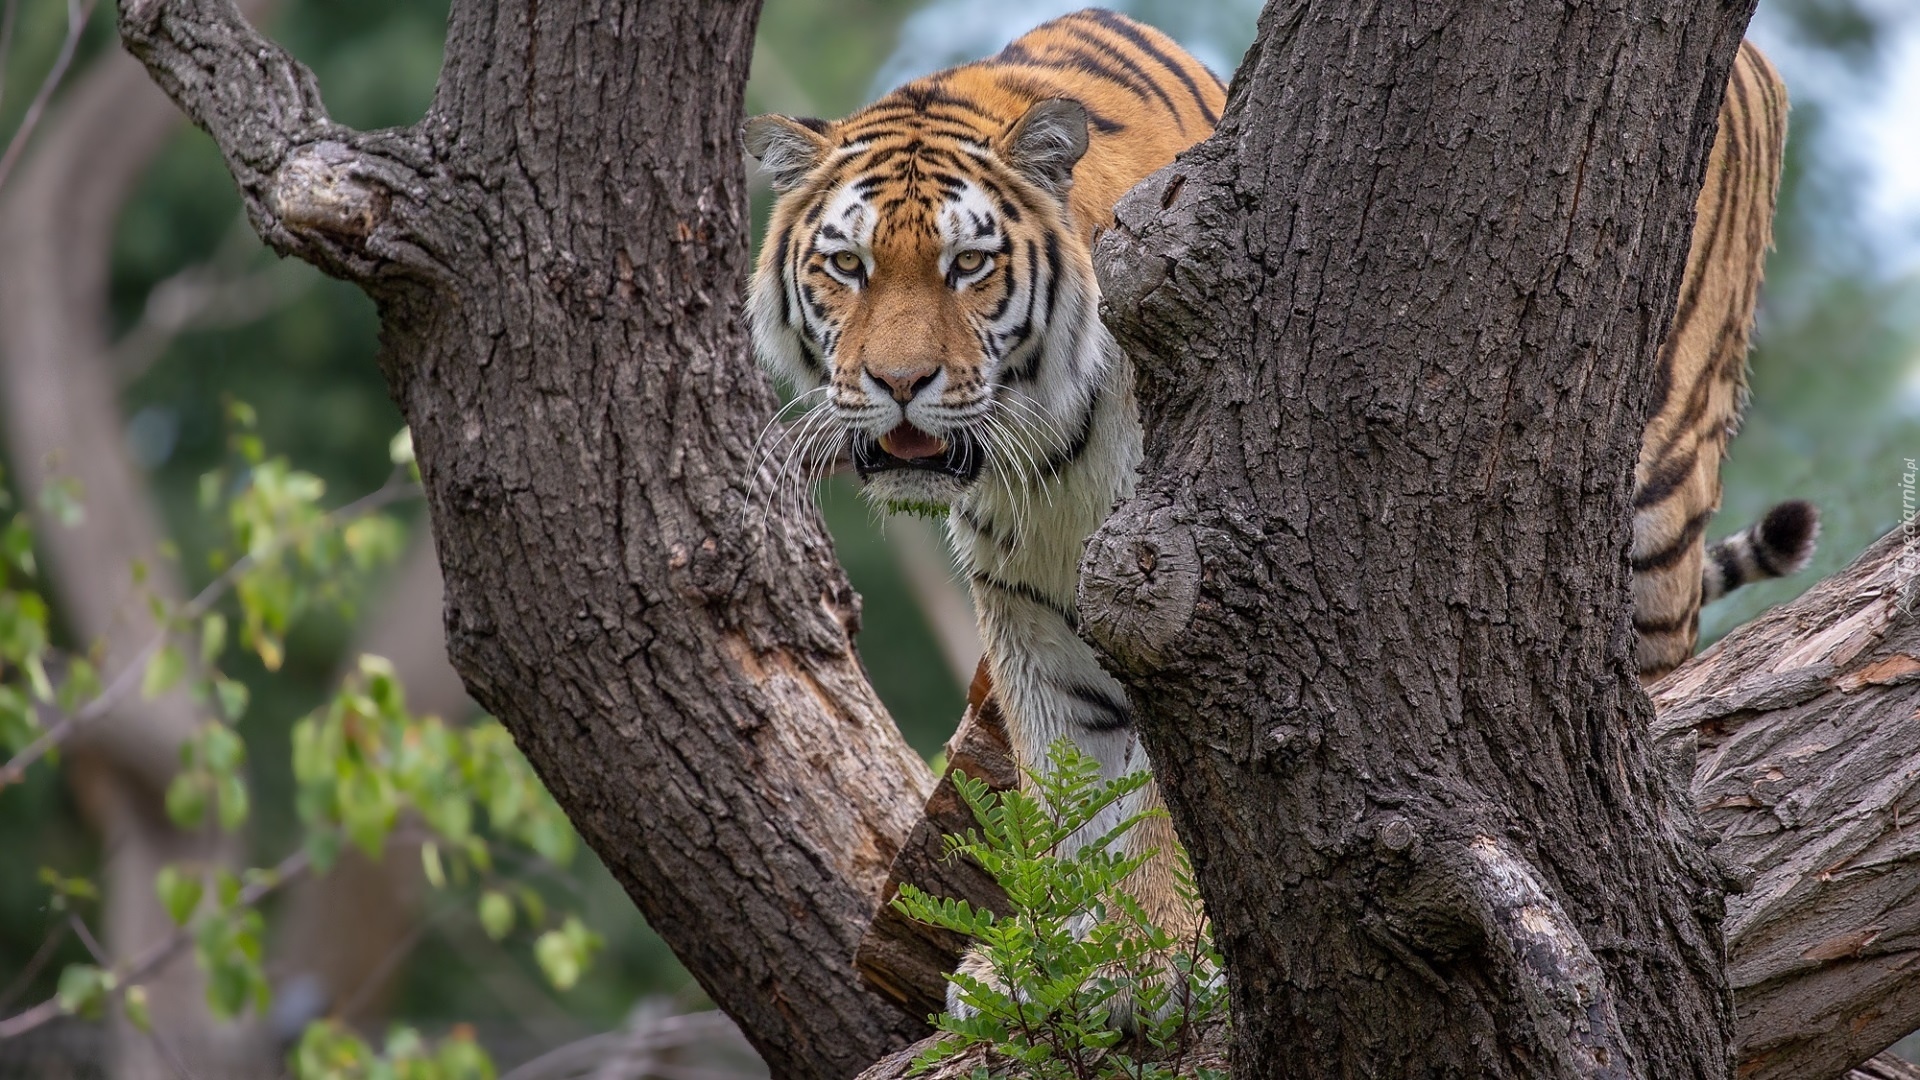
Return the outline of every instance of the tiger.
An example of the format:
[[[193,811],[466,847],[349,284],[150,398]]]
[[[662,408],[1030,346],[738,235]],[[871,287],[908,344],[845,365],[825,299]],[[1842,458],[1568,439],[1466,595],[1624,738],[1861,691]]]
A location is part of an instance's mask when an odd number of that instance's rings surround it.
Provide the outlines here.
[[[1747,583],[1794,574],[1809,565],[1817,545],[1819,514],[1811,504],[1798,500],[1780,503],[1755,523],[1708,548],[1701,539],[1721,500],[1720,465],[1748,402],[1747,355],[1772,224],[1786,137],[1787,98],[1784,85],[1768,60],[1752,42],[1743,40],[1736,55],[1695,211],[1695,225],[1676,308],[1656,359],[1651,406],[1634,475],[1630,563],[1636,663],[1643,683],[1656,681],[1690,658],[1696,648],[1701,606]]]
[[[1162,33],[1116,13],[1091,8],[1042,24],[988,58],[911,81],[838,122],[767,114],[748,121],[743,138],[777,195],[748,289],[747,317],[759,359],[796,392],[801,457],[822,446],[849,459],[867,497],[884,510],[944,514],[954,558],[973,595],[990,679],[1021,769],[1038,769],[1051,742],[1064,736],[1097,762],[1105,780],[1147,767],[1124,690],[1077,632],[1076,585],[1084,543],[1132,487],[1143,447],[1129,363],[1101,322],[1091,247],[1121,195],[1213,131],[1227,100],[1222,81]],[[1812,536],[1806,515],[1784,508],[1705,555],[1701,528],[1719,501],[1719,458],[1744,400],[1746,344],[1777,178],[1784,96],[1763,56],[1743,46],[1713,156],[1673,331],[1659,357],[1657,409],[1647,427],[1634,493],[1633,596],[1642,675],[1657,676],[1692,649],[1701,598],[1803,565]],[[1163,815],[1152,815],[1126,839],[1130,851],[1156,852],[1128,884],[1152,918],[1181,937],[1201,923],[1174,885],[1174,836]],[[1151,784],[1063,844],[1062,856],[1160,799]],[[957,989],[948,1004],[965,1016]]]

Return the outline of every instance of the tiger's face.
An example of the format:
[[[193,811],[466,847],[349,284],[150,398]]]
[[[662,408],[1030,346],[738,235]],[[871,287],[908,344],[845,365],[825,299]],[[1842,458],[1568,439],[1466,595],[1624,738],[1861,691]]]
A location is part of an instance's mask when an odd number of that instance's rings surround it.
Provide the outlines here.
[[[1046,341],[1067,314],[1091,313],[1091,265],[1069,225],[1064,199],[1073,164],[1086,144],[1085,113],[1070,101],[1038,104],[998,138],[969,140],[890,123],[886,137],[873,137],[852,120],[840,127],[764,116],[749,123],[747,142],[782,190],[751,286],[750,313],[757,349],[775,373],[790,381],[808,407],[795,427],[802,458],[825,448],[848,453],[870,496],[886,505],[949,506],[985,476],[1013,477],[1040,466],[1085,397],[1043,364]]]

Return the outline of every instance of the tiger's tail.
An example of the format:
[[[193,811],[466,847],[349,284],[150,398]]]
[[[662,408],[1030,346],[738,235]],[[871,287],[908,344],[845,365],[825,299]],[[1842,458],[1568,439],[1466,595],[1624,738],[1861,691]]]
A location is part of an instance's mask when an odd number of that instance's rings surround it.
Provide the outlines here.
[[[1773,506],[1760,521],[1708,547],[1702,570],[1702,604],[1711,602],[1746,584],[1786,576],[1804,569],[1814,554],[1820,526],[1818,510],[1809,502],[1794,500]]]

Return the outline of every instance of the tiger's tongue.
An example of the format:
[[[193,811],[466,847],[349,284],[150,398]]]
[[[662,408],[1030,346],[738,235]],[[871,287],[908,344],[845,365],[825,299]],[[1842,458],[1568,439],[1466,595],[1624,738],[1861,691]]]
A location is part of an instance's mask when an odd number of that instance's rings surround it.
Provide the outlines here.
[[[945,442],[916,428],[909,423],[903,422],[878,440],[882,449],[894,457],[907,460],[921,459],[944,454],[947,448]]]

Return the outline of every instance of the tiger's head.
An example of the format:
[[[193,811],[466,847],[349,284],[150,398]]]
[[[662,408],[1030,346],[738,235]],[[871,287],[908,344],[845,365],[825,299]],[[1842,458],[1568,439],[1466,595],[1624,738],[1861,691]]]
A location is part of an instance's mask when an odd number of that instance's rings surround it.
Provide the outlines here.
[[[1034,103],[1005,125],[962,124],[951,113],[877,105],[838,124],[765,115],[748,121],[744,137],[779,194],[750,288],[749,315],[759,357],[811,407],[793,427],[802,459],[825,448],[849,454],[870,498],[890,506],[947,506],[989,476],[1010,484],[1041,475],[1084,434],[1104,358],[1085,327],[1097,324],[1097,289],[1086,244],[1066,207],[1074,168],[1088,146],[1088,113],[1071,99],[1055,98]]]

